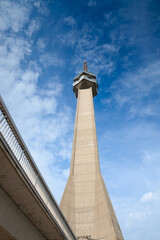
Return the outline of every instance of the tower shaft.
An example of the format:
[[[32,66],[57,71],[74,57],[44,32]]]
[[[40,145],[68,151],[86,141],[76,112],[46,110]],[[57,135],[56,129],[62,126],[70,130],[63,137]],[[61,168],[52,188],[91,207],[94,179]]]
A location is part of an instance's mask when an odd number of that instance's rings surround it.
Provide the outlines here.
[[[100,172],[98,151],[96,130],[95,121],[93,101],[93,87],[82,82],[81,86],[78,90],[78,97],[76,114],[74,135],[73,144],[71,163],[70,175],[61,201],[60,206],[66,218],[73,230],[76,236],[80,238],[86,238],[110,240],[124,240],[117,220],[105,185]]]

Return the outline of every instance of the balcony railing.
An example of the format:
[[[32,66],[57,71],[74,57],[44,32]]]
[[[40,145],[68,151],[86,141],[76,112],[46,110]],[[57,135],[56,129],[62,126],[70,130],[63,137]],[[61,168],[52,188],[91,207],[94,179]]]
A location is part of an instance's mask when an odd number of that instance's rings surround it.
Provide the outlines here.
[[[32,187],[41,200],[43,204],[48,211],[53,220],[56,221],[58,227],[65,239],[74,240],[76,239],[73,233],[64,217],[57,204],[53,196],[47,186],[33,159],[22,138],[17,128],[14,123],[12,118],[1,96],[0,97],[0,134],[2,135],[10,149],[14,155],[16,160],[23,170],[23,171]]]

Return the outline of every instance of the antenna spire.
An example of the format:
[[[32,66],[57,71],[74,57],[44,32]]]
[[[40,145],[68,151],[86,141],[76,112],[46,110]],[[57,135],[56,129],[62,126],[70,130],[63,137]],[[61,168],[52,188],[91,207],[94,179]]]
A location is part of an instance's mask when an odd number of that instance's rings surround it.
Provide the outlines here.
[[[88,72],[87,61],[86,60],[84,61],[83,70]]]

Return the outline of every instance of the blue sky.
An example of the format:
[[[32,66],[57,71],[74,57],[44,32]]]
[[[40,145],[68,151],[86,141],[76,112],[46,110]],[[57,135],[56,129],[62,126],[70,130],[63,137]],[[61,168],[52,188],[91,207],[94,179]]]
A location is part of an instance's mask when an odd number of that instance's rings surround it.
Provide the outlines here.
[[[94,99],[95,112],[101,170],[104,179],[112,201],[125,239],[130,240],[160,240],[160,146],[160,113],[159,109],[160,103],[160,2],[156,0],[87,0],[83,1],[63,0],[56,1],[52,0],[41,1],[29,0],[18,1],[0,0],[0,92],[15,122],[33,157],[57,201],[60,201],[69,173],[76,106],[76,99],[72,90],[73,79],[82,69],[83,61],[87,60],[89,71],[96,74],[99,87],[99,93]]]

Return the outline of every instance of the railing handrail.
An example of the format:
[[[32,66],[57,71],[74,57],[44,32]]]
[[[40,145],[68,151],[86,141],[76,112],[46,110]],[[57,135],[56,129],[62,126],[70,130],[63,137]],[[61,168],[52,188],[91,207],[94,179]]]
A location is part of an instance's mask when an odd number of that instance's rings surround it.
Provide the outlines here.
[[[54,217],[53,212],[58,211],[59,215],[59,219],[56,218],[56,221],[58,221],[59,228],[64,235],[68,234],[67,238],[69,239],[73,239],[75,240],[76,238],[72,230],[66,220],[57,203],[47,185],[36,164],[30,153],[15,124],[2,98],[0,94],[0,132],[1,132],[9,147],[20,164],[27,176],[31,184],[35,189],[38,193],[43,201],[44,204],[47,208],[51,214],[55,219],[56,213]],[[63,228],[63,230],[59,224],[60,222],[66,225],[67,230]],[[45,198],[48,196],[51,198],[49,200]],[[42,192],[43,191],[45,192],[47,196]],[[49,202],[50,204],[51,205],[47,206]],[[50,207],[52,204],[54,207]],[[46,204],[44,200],[44,199],[46,200]],[[7,132],[7,137],[6,135]]]

